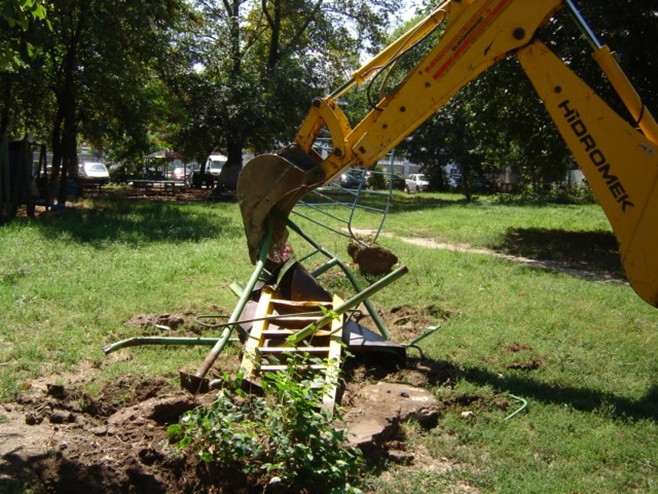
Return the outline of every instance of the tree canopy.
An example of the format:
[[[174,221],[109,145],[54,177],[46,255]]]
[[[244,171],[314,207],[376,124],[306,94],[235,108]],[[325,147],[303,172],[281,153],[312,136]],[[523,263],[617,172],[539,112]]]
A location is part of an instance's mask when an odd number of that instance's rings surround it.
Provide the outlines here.
[[[38,0],[1,0],[0,5],[0,24],[2,28],[0,32],[0,71],[13,71],[23,66],[33,53],[34,47],[28,43],[24,43],[22,39],[22,33],[26,32],[32,23],[42,22],[49,26],[46,16],[47,10],[45,3]]]
[[[53,152],[53,174],[61,181],[77,170],[77,148],[83,139],[114,161],[141,162],[142,156],[159,148],[172,147],[189,159],[203,162],[210,152],[219,151],[229,156],[227,183],[234,182],[245,151],[257,153],[276,148],[292,139],[313,97],[322,96],[341,85],[367,54],[377,52],[390,38],[392,15],[400,10],[402,0],[221,0],[166,0],[162,2],[82,0],[48,3],[37,0],[3,0],[0,60],[0,130],[13,135],[31,135],[48,143]],[[438,187],[445,185],[441,173],[446,164],[457,161],[474,179],[491,176],[508,167],[539,188],[560,178],[572,160],[538,98],[525,78],[519,65],[512,58],[495,66],[465,88],[400,147],[412,160],[424,165]],[[658,108],[658,96],[650,86],[658,79],[658,65],[649,54],[648,44],[658,35],[658,5],[652,2],[578,0],[579,7],[603,43],[611,45],[649,108]],[[606,98],[612,94],[589,55],[590,49],[564,11],[560,11],[539,35]],[[346,94],[348,117],[368,105],[364,94]],[[427,0],[424,12],[437,6]],[[402,73],[411,67],[400,64]]]
[[[165,29],[182,11],[183,6],[175,0],[160,2],[106,2],[99,0],[72,0],[49,4],[48,16],[49,26],[33,23],[22,33],[23,42],[39,48],[25,66],[12,72],[0,72],[0,83],[5,89],[1,103],[6,119],[4,125],[16,134],[31,134],[49,143],[52,150],[53,183],[59,182],[61,186],[57,194],[61,202],[66,199],[66,176],[76,176],[78,145],[82,137],[100,150],[112,150],[116,153],[140,153],[147,145],[146,133],[157,99],[153,97],[152,61],[169,41],[163,36]]]
[[[233,170],[233,174],[223,177],[230,186],[235,183],[245,147],[257,152],[271,149],[292,138],[296,129],[290,122],[300,122],[314,96],[321,95],[343,78],[343,74],[356,67],[364,50],[379,48],[385,37],[389,14],[398,8],[398,0],[313,1],[303,0],[274,0],[259,2],[240,0],[225,1],[206,0],[194,2],[195,21],[180,34],[172,48],[171,61],[184,61],[179,65],[167,64],[165,80],[174,89],[181,111],[181,124],[172,138],[186,154],[200,158],[217,148],[228,155],[228,165],[224,171]]]

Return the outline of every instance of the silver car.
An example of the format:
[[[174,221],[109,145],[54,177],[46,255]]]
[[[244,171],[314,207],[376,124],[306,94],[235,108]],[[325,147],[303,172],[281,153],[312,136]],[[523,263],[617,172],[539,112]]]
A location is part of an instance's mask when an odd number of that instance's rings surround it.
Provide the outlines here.
[[[418,174],[411,174],[406,177],[405,182],[405,191],[408,193],[418,192],[422,192],[426,190],[429,185],[429,181],[425,175],[420,173]]]

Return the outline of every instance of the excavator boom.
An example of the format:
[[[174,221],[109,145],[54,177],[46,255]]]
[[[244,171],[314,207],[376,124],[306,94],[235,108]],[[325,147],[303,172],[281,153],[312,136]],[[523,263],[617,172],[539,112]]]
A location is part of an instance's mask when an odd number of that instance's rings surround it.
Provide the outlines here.
[[[283,249],[287,237],[286,220],[293,207],[309,191],[331,180],[347,167],[370,168],[446,103],[462,88],[494,64],[512,55],[517,57],[585,175],[608,218],[619,242],[622,259],[630,283],[643,299],[658,307],[658,256],[654,255],[658,238],[658,195],[655,187],[658,176],[658,126],[607,48],[597,41],[571,1],[545,0],[530,2],[522,0],[448,0],[352,75],[352,79],[328,97],[314,100],[292,144],[274,154],[262,155],[247,163],[238,179],[238,197],[252,263],[258,258],[266,222],[273,226],[272,258]],[[568,8],[594,48],[594,56],[640,128],[636,129],[617,114],[536,37],[537,30],[562,8]],[[383,96],[363,119],[352,127],[338,105],[338,98],[354,86],[365,82],[382,68],[392,63],[439,26],[444,30],[439,41],[396,87]],[[322,130],[331,137],[332,152],[323,158],[313,148]]]

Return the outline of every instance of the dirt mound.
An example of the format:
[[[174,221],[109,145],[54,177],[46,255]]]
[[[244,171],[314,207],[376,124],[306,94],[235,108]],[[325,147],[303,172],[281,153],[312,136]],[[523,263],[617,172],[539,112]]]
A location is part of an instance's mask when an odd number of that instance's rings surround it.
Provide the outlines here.
[[[263,492],[262,487],[252,484],[239,472],[224,472],[213,469],[171,444],[166,431],[168,425],[178,422],[183,413],[212,400],[214,395],[209,394],[196,399],[187,392],[173,388],[163,380],[144,380],[135,376],[127,376],[104,388],[98,398],[93,399],[82,391],[81,385],[48,384],[19,398],[16,403],[6,404],[0,411],[0,492],[23,492],[31,487],[36,492],[102,494],[123,493],[157,493],[178,494],[194,492],[220,493]],[[408,400],[411,408],[400,416],[400,400],[390,401],[390,393],[394,392],[401,396],[422,392],[430,401],[431,393],[418,388],[414,392],[409,384],[403,391],[390,384],[384,402],[395,405],[393,410],[367,396],[382,383],[368,384],[351,383],[346,391],[346,418],[355,420],[356,433],[362,442],[366,441],[376,445],[378,454],[386,450],[385,442],[395,438],[398,423],[412,416],[418,399]],[[401,379],[401,372],[408,376],[416,375],[415,382],[427,384],[429,374],[425,368],[399,370],[390,376],[395,380]],[[418,410],[424,417],[435,412],[425,403]],[[367,379],[366,374],[358,372],[351,377]],[[377,430],[377,423],[385,425]]]
[[[203,403],[186,392],[173,389],[163,380],[144,381],[134,376],[128,376],[104,388],[100,398],[93,400],[77,388],[60,385],[47,385],[43,391],[21,397],[16,403],[5,406],[1,413],[4,419],[0,427],[0,492],[19,492],[38,486],[36,492],[71,493],[162,493],[173,494],[195,492],[222,493],[247,491],[246,479],[234,474],[218,476],[195,458],[187,456],[170,443],[166,431],[168,425],[177,422],[184,412]]]
[[[187,392],[170,385],[163,379],[145,380],[137,376],[126,376],[105,386],[99,395],[92,397],[82,390],[94,376],[92,369],[81,379],[74,379],[68,384],[59,384],[63,378],[42,379],[33,383],[16,402],[3,405],[0,409],[0,492],[36,492],[102,494],[123,493],[159,493],[178,494],[194,492],[220,493],[263,492],[263,488],[249,481],[241,472],[217,471],[171,444],[166,432],[168,425],[178,422],[183,413],[212,400],[212,393],[195,398]],[[352,363],[345,370],[346,386],[343,399],[344,417],[354,425],[355,434],[360,438],[359,447],[369,446],[374,454],[387,454],[389,441],[395,441],[398,424],[414,414],[417,402],[423,404],[417,411],[425,417],[433,414],[433,406],[414,398],[416,390],[387,388],[381,403],[369,398],[382,380],[408,384],[430,398],[432,393],[422,388],[449,379],[450,369],[440,366],[432,368],[413,360],[402,368],[387,368],[380,365]],[[396,339],[411,333],[410,328],[437,315],[431,309],[398,308],[386,316],[393,324]],[[130,320],[131,324],[173,323],[177,318],[141,314]],[[409,397],[411,410],[401,417],[400,397]],[[391,401],[391,393],[399,397]]]
[[[164,381],[143,381],[134,377],[128,376],[105,388],[100,398],[93,400],[78,389],[49,383],[44,391],[22,396],[16,404],[6,405],[1,414],[6,418],[0,429],[2,440],[2,461],[0,465],[0,491],[3,486],[9,491],[34,484],[41,484],[46,492],[185,492],[178,476],[185,465],[184,459],[178,464],[172,463],[167,449],[166,425],[177,420],[183,412],[196,406],[188,394],[168,388]]]

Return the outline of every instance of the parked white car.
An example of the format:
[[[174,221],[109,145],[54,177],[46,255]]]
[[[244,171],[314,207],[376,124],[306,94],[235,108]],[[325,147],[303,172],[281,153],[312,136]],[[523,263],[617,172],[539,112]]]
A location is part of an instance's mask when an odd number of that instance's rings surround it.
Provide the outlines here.
[[[429,185],[429,182],[427,178],[424,174],[411,174],[406,177],[405,182],[405,190],[407,193],[420,192],[425,191]]]
[[[78,178],[85,183],[96,184],[108,184],[110,181],[110,177],[109,172],[105,164],[98,162],[91,162],[83,161],[79,166]]]

